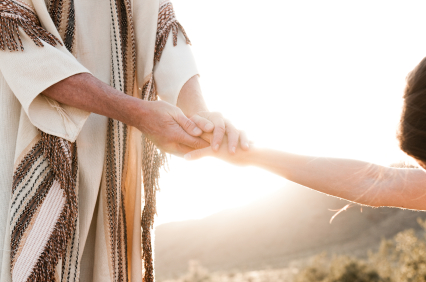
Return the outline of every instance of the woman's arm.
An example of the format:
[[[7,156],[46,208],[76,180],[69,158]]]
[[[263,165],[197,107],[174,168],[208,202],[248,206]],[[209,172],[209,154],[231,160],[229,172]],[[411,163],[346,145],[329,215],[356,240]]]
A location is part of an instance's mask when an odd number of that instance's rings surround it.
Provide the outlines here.
[[[252,147],[246,152],[240,149],[233,155],[228,154],[223,145],[218,152],[214,152],[209,148],[198,150],[185,155],[186,159],[194,160],[206,156],[213,156],[238,165],[254,165],[275,173],[289,180],[321,192],[361,204],[377,207],[387,206],[421,210],[426,210],[426,172],[420,169],[403,169],[387,167],[356,160],[321,157],[313,157],[293,154],[275,150]]]

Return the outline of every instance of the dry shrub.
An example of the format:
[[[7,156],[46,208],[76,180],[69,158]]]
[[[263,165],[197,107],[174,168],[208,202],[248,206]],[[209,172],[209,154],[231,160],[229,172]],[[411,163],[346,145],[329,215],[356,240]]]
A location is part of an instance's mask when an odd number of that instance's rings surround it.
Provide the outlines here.
[[[187,274],[183,277],[182,282],[213,282],[210,274],[208,270],[201,265],[198,261],[190,261],[189,264],[189,269]]]
[[[323,255],[316,258],[294,278],[294,282],[398,282],[426,282],[426,231],[421,238],[415,232],[413,228],[397,233],[391,241],[383,239],[377,252],[369,252],[368,260],[362,260],[357,258],[345,256],[336,256],[329,260]],[[418,220],[419,224],[426,230],[426,221]]]
[[[381,277],[376,270],[365,262],[364,261],[346,256],[335,256],[329,261],[324,253],[314,259],[312,263],[302,270],[299,274],[294,277],[294,282],[388,282],[389,280]]]
[[[332,256],[331,258],[324,253],[312,258],[302,267],[297,272],[295,268],[276,269],[244,272],[234,272],[231,274],[211,273],[197,262],[190,262],[188,273],[178,280],[166,281],[169,282],[426,282],[426,222],[418,218],[418,223],[423,227],[424,231],[419,236],[412,228],[398,233],[394,238],[389,240],[383,239],[376,253],[370,251],[366,260],[348,256]]]

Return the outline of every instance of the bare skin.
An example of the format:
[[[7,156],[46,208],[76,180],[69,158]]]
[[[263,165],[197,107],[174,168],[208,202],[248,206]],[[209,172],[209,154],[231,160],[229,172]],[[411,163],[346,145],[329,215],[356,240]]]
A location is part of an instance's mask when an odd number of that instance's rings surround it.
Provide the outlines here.
[[[179,94],[178,105],[184,110],[162,101],[144,101],[125,94],[102,82],[90,74],[82,73],[67,78],[53,85],[44,91],[44,95],[61,103],[119,120],[140,130],[150,138],[158,148],[166,152],[181,156],[192,150],[206,147],[210,144],[198,137],[204,132],[215,132],[218,122],[215,118],[211,121],[207,118],[190,120],[185,114],[194,116],[201,112],[207,112],[207,108],[203,99],[198,81],[198,75],[191,78],[184,86]],[[231,136],[239,135],[238,131],[231,131]],[[217,116],[216,112],[211,114]]]
[[[194,160],[208,156],[213,156],[234,164],[243,166],[250,165],[256,166],[272,172],[292,181],[321,192],[361,204],[376,207],[386,206],[420,210],[426,210],[426,172],[422,169],[406,169],[387,167],[356,160],[321,157],[315,157],[299,155],[269,149],[259,148],[251,146],[249,151],[245,151],[237,147],[235,155],[230,155],[222,146],[218,152],[213,151],[210,147],[194,151],[184,155],[187,160]],[[207,141],[211,140],[212,136],[205,133],[202,137]],[[223,145],[227,143],[225,136]],[[420,166],[424,164],[419,162]]]
[[[198,76],[194,76],[185,84],[180,93],[177,105],[184,112],[186,116],[190,117],[193,122],[205,132],[208,133],[213,132],[213,136],[211,146],[214,151],[218,151],[225,134],[228,136],[228,152],[233,155],[239,145],[245,150],[249,150],[249,140],[244,132],[236,129],[229,120],[225,119],[219,112],[210,112],[207,107],[203,98],[200,85],[198,80]]]

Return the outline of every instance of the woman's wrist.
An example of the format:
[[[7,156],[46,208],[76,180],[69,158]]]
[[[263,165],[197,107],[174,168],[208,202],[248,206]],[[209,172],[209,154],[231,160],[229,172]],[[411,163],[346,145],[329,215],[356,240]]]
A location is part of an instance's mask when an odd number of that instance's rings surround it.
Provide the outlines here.
[[[262,148],[252,145],[250,145],[250,147],[248,151],[243,151],[243,161],[248,165],[256,165],[257,163],[257,161],[261,155],[261,153],[263,150]]]

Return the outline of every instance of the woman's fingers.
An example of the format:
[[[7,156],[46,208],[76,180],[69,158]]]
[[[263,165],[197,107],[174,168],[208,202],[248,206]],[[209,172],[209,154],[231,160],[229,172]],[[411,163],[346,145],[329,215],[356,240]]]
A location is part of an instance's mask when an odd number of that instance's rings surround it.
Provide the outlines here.
[[[213,134],[211,133],[204,133],[199,137],[201,138],[206,141],[206,142],[211,143],[213,138]]]
[[[228,154],[235,154],[239,145],[243,150],[249,150],[249,141],[245,133],[236,129],[234,125],[229,121],[223,118],[221,114],[217,112],[200,112],[192,117],[191,116],[191,121],[199,128],[203,129],[204,132],[201,136],[204,140],[203,135],[207,132],[212,134],[209,141],[214,152],[218,152],[225,138],[227,139]]]
[[[178,111],[176,111],[174,118],[175,120],[183,129],[187,133],[192,136],[198,136],[202,134],[203,132],[192,120],[187,118],[179,109]]]
[[[214,151],[218,151],[220,146],[222,143],[223,138],[226,132],[226,127],[225,122],[221,114],[215,114],[210,117],[210,119],[214,124],[215,125],[213,133],[213,138],[211,144]]]
[[[228,143],[228,152],[231,154],[235,154],[238,144],[239,139],[240,137],[240,133],[229,121],[225,120],[226,127],[226,131]]]
[[[204,148],[209,146],[210,144],[201,138],[200,137],[196,137],[189,135],[183,130],[179,128],[180,132],[181,131],[178,135],[177,139],[178,143],[189,147],[195,149],[199,149]]]
[[[242,149],[247,151],[248,149],[249,151],[250,146],[250,142],[245,132],[246,131],[239,131],[240,135],[240,145]]]
[[[192,151],[184,155],[184,158],[187,160],[196,160],[207,156],[211,156],[213,153],[211,146],[205,148]]]

